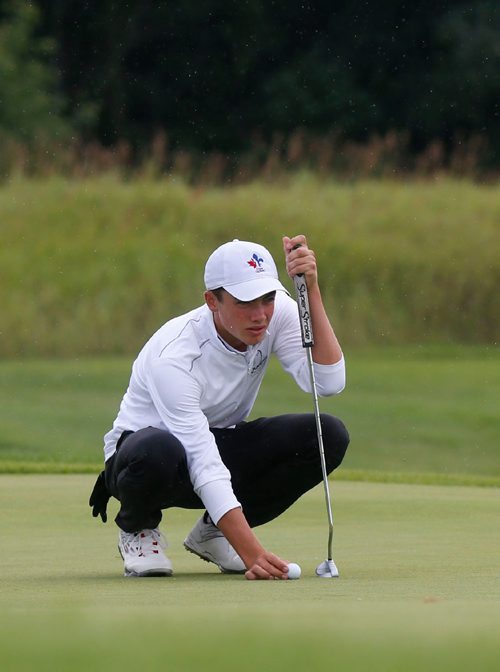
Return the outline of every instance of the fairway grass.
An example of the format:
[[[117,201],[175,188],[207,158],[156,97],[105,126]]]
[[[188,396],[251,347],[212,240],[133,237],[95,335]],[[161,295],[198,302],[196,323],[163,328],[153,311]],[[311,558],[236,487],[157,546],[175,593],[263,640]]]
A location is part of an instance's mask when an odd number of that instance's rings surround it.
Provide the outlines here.
[[[382,348],[347,351],[347,388],[341,395],[320,399],[320,409],[343,419],[351,435],[351,444],[339,474],[339,479],[500,486],[498,400],[500,396],[500,352],[497,348],[452,346],[445,348]],[[90,473],[102,469],[102,436],[109,430],[128,382],[133,357],[47,360],[0,361],[0,426],[0,473]],[[251,417],[313,411],[311,395],[302,392],[272,359]]]
[[[93,475],[1,475],[0,480],[0,510],[2,549],[0,560],[0,669],[5,672],[31,670],[209,670],[386,670],[495,670],[498,664],[500,628],[500,536],[498,532],[500,501],[497,489],[391,484],[332,482],[332,491],[335,520],[334,557],[342,576],[337,581],[315,578],[314,569],[326,556],[327,526],[322,489],[316,488],[276,521],[257,530],[264,545],[303,568],[300,581],[250,582],[239,576],[223,576],[214,567],[183,551],[182,541],[198,514],[175,509],[166,513],[163,527],[168,537],[175,574],[171,579],[125,579],[116,545],[117,531],[113,521],[105,525],[92,518],[86,502],[94,480]],[[110,502],[110,518],[116,511],[116,502]]]

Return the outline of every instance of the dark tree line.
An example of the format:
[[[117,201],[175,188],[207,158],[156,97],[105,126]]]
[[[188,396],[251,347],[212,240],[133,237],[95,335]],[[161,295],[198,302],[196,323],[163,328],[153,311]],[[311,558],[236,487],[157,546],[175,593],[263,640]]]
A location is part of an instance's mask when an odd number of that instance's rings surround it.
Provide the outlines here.
[[[289,134],[301,127],[317,134],[335,133],[344,138],[362,141],[373,135],[396,131],[408,131],[411,145],[416,150],[435,139],[450,143],[478,133],[489,140],[490,161],[495,161],[500,145],[499,103],[500,65],[500,14],[498,0],[419,0],[411,3],[398,0],[187,0],[147,2],[138,0],[34,0],[30,3],[0,0],[0,56],[2,27],[8,26],[16,6],[30,4],[39,10],[38,22],[29,28],[32,41],[51,47],[31,55],[56,74],[44,82],[54,107],[52,111],[84,139],[96,139],[107,145],[124,138],[137,146],[149,141],[159,129],[164,129],[175,146],[206,151],[236,152],[249,148],[258,136],[268,142],[275,133]],[[0,101],[7,110],[8,87],[2,83],[0,66]],[[0,109],[0,129],[7,124]]]

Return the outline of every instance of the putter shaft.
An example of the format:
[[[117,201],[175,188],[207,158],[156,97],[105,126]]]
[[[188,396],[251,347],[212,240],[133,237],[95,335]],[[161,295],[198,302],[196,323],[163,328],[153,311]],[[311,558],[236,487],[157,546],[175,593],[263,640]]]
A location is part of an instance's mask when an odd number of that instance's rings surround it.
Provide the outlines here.
[[[328,475],[326,467],[326,462],[323,443],[319,406],[313,364],[311,348],[307,349],[307,356],[313,394],[313,399],[319,449],[322,473],[326,507],[327,511],[329,527],[328,542],[328,553],[327,558],[330,562],[332,558],[333,530],[333,517],[331,505],[331,501],[328,482]]]
[[[293,277],[296,290],[303,347],[306,349],[308,365],[312,390],[318,442],[323,480],[326,507],[327,511],[329,528],[327,554],[327,563],[332,563],[333,525],[333,518],[324,450],[319,406],[312,355],[312,348],[314,341],[309,303],[308,293],[305,278],[301,275],[297,275]],[[300,246],[296,245],[294,249]]]

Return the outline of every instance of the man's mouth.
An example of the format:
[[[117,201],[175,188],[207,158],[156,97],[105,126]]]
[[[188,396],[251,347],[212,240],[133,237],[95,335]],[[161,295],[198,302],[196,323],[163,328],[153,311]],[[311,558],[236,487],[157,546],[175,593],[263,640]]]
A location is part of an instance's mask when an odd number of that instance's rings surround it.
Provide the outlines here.
[[[266,327],[264,324],[263,326],[255,327],[251,327],[247,329],[249,332],[255,335],[259,335],[265,332],[266,331]]]

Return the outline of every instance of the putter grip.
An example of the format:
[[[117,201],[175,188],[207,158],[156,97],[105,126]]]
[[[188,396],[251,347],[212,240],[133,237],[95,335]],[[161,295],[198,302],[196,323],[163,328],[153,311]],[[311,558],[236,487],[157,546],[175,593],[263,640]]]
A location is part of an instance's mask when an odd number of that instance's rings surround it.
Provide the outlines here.
[[[303,274],[298,274],[293,278],[296,290],[297,300],[303,347],[308,348],[314,345],[312,326],[309,304],[307,285]],[[302,245],[298,244],[292,248],[296,249]]]

